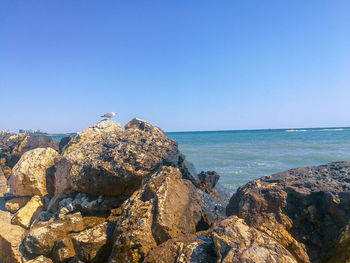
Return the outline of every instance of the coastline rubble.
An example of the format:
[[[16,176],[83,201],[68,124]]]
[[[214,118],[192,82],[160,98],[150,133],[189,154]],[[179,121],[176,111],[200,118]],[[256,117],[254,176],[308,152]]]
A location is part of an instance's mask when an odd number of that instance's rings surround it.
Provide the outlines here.
[[[338,263],[350,261],[350,162],[339,162],[315,167],[299,168],[254,180],[239,188],[229,200],[216,185],[220,176],[212,171],[198,173],[192,164],[188,162],[178,148],[177,142],[168,138],[162,130],[142,120],[135,118],[125,125],[124,129],[116,122],[105,120],[91,126],[73,137],[63,138],[59,144],[46,136],[14,135],[0,132],[0,260],[5,263],[20,262],[67,262],[71,263],[98,262],[157,262],[161,263],[180,262],[204,263],[217,262],[273,262]]]

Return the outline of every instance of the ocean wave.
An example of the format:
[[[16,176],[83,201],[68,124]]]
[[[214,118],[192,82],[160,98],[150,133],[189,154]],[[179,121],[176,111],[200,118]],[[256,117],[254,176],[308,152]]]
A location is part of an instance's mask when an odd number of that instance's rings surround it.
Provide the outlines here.
[[[324,131],[341,131],[350,130],[350,129],[338,128],[330,129],[324,128],[326,129],[289,129],[284,131],[287,132],[307,132]]]

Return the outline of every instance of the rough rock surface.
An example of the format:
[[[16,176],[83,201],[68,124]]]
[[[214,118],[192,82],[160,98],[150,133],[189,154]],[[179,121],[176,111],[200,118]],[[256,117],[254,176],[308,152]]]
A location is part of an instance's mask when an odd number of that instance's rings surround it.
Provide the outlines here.
[[[238,263],[242,262],[249,263],[263,263],[267,262],[284,263],[297,263],[294,257],[280,244],[275,240],[266,234],[251,227],[245,224],[243,219],[239,219],[237,216],[233,216],[220,222],[218,226],[214,230],[212,236],[217,253],[219,257],[218,262],[227,263]]]
[[[29,196],[38,195],[43,196],[48,195],[46,177],[47,179],[47,170],[54,166],[56,158],[59,158],[59,154],[52,148],[48,147],[49,148],[38,148],[28,151],[22,155],[21,159],[18,162],[13,168],[13,173],[9,179],[10,191],[14,196]]]
[[[228,216],[236,215],[244,219],[249,226],[255,227],[271,236],[285,247],[301,262],[334,262],[329,258],[349,254],[349,247],[343,244],[349,244],[349,237],[344,229],[349,225],[350,219],[350,162],[339,162],[320,166],[294,169],[284,172],[254,180],[239,189],[232,197],[226,211]],[[339,238],[342,234],[345,238]]]
[[[191,263],[210,263],[217,262],[217,257],[212,240],[202,236],[188,235],[183,237],[169,240],[157,247],[151,250],[143,262],[146,263]]]
[[[67,136],[63,138],[62,138],[59,143],[59,153],[62,153],[65,147],[73,138],[72,136]]]
[[[220,176],[214,171],[208,171],[206,172],[202,171],[198,176],[199,179],[202,184],[203,185],[210,190],[214,188],[219,180]]]
[[[89,127],[89,128],[80,133],[72,140],[66,146],[63,152],[63,157],[57,166],[56,177],[56,194],[72,190],[83,192],[95,195],[112,195],[117,196],[122,195],[129,196],[140,187],[143,182],[163,164],[175,166],[182,162],[184,158],[178,150],[176,141],[170,140],[162,130],[141,120],[135,119],[126,125],[124,132],[118,123],[111,121],[102,121]]]
[[[32,197],[28,197],[24,196],[26,197],[17,197],[13,198],[5,203],[5,208],[12,213],[14,213],[16,212],[26,204],[31,198]]]
[[[40,256],[32,260],[30,260],[26,263],[53,263],[53,261],[49,258],[42,256]]]
[[[140,190],[135,192],[122,206],[122,216],[118,219],[114,235],[114,244],[112,253],[110,258],[110,262],[142,262],[149,251],[153,248],[169,239],[178,237],[187,234],[192,234],[198,231],[207,229],[208,225],[204,222],[201,207],[201,201],[193,185],[188,181],[182,180],[182,175],[177,168],[169,167],[163,167],[162,171],[153,176],[151,180]]]
[[[107,262],[109,254],[110,254],[112,247],[114,224],[106,222],[91,228],[83,231],[78,234],[73,235],[72,239],[76,253],[76,256],[81,260],[85,262]]]
[[[42,200],[40,196],[36,195],[37,196],[34,196],[27,202],[25,206],[24,206],[15,213],[12,218],[11,221],[12,224],[19,225],[27,229],[30,227],[31,223],[35,220],[42,210],[43,208],[43,204]]]
[[[4,202],[3,198],[0,196],[0,262],[1,260],[5,263],[22,263],[23,259],[22,255],[20,251],[20,246],[22,241],[25,236],[27,231],[23,228],[17,225],[11,225],[11,213],[3,210]]]
[[[66,237],[56,243],[53,249],[52,256],[53,261],[56,262],[67,262],[74,259],[76,256],[75,252],[71,238],[67,237]]]
[[[58,143],[54,140],[47,136],[43,135],[29,135],[27,134],[17,135],[0,131],[0,170],[2,169],[7,179],[10,176],[12,171],[11,170],[18,161],[24,152],[37,148],[44,148],[49,147],[58,150]]]
[[[1,197],[7,192],[8,192],[7,180],[1,169],[0,170],[0,197]]]
[[[29,254],[41,255],[45,255],[49,254],[52,250],[55,244],[55,242],[59,241],[68,236],[69,233],[74,232],[78,232],[83,231],[86,227],[84,224],[83,218],[80,213],[66,215],[61,218],[57,220],[45,222],[39,222],[34,226],[30,230],[28,234],[25,238],[23,243],[26,250]]]

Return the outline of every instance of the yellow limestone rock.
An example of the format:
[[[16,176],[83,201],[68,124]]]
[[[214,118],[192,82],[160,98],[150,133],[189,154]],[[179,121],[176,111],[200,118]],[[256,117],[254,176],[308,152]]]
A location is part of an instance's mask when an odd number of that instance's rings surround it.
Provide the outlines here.
[[[48,194],[47,189],[46,181],[47,169],[51,167],[55,164],[55,158],[58,158],[59,156],[58,152],[51,148],[36,148],[25,153],[14,167],[13,172],[9,180],[10,187],[10,191],[13,195],[18,196],[30,196],[37,195],[44,196]]]
[[[5,263],[20,263],[24,262],[22,255],[19,250],[19,248],[23,239],[26,235],[27,231],[23,228],[17,225],[11,225],[11,216],[10,212],[4,211],[0,209],[0,262],[1,260]],[[0,206],[2,206],[4,202],[3,198],[0,198]]]
[[[16,212],[26,204],[31,198],[29,197],[17,197],[10,200],[5,203],[5,208],[12,213],[14,213]]]
[[[42,210],[43,204],[42,200],[40,196],[37,195],[32,197],[30,201],[23,207],[15,213],[11,220],[12,224],[20,225],[21,226],[27,229],[29,228],[31,224],[34,220],[39,214]]]

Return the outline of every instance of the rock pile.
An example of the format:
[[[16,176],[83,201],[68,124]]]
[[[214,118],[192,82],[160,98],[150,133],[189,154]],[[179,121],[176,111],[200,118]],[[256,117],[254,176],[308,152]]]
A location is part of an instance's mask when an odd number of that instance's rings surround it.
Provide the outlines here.
[[[34,139],[27,135],[0,134],[1,159],[0,180],[0,209],[0,259],[4,262],[68,262],[72,263],[95,262],[157,262],[161,263],[184,262],[200,263],[223,262],[343,262],[350,259],[349,247],[350,183],[350,163],[335,163],[324,166],[293,170],[255,180],[238,189],[226,207],[228,199],[216,186],[220,176],[212,171],[197,173],[193,166],[178,149],[177,142],[169,139],[162,130],[140,119],[133,119],[123,129],[118,123],[105,120],[91,126],[76,136],[64,138],[59,145],[48,138]]]

